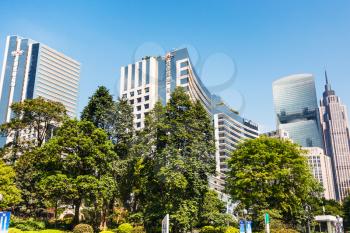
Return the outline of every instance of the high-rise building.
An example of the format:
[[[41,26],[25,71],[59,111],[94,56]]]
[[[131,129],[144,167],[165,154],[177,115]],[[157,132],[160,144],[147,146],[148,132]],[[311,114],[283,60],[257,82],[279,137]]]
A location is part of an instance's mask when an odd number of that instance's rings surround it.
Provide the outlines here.
[[[243,118],[235,111],[230,108],[217,96],[211,94],[201,81],[194,68],[190,60],[187,49],[183,49],[175,50],[168,53],[164,56],[144,57],[141,61],[125,66],[121,68],[120,84],[120,98],[127,98],[133,107],[135,117],[134,122],[136,130],[144,127],[144,122],[145,116],[154,106],[157,101],[161,101],[164,105],[169,101],[171,93],[178,85],[184,87],[192,100],[199,100],[212,118],[214,123],[216,146],[217,150],[215,155],[217,176],[211,178],[209,182],[212,187],[219,191],[223,191],[224,187],[224,174],[227,170],[226,160],[230,152],[235,149],[235,145],[246,138],[254,138],[258,136],[258,127],[255,123]]]
[[[324,150],[322,148],[316,147],[304,147],[306,148],[302,148],[307,151],[306,156],[308,160],[308,164],[313,175],[316,180],[318,180],[324,189],[324,190],[323,194],[325,199],[336,199],[335,192],[334,182],[332,170],[331,159],[330,157],[324,154]]]
[[[231,108],[226,104],[223,101],[219,96],[212,95],[212,104],[213,102],[212,114],[214,122],[215,142],[216,148],[216,152],[215,156],[216,162],[216,170],[217,176],[212,178],[210,181],[211,185],[217,190],[223,193],[225,182],[224,183],[226,171],[228,172],[227,160],[229,157],[231,152],[236,149],[237,144],[241,142],[246,139],[253,139],[259,137],[259,132],[258,125],[250,120],[244,118],[240,116],[238,112]]]
[[[144,120],[145,114],[151,110],[157,101],[161,101],[164,105],[170,98],[171,92],[178,86],[184,87],[188,92],[191,98],[192,99],[199,99],[209,114],[211,110],[211,94],[203,84],[192,66],[187,49],[180,49],[167,53],[164,57],[158,56],[151,56],[144,57],[141,61],[121,67],[120,88],[120,97],[128,99],[134,108],[135,118],[135,125],[136,129],[142,128],[144,125]]]
[[[298,75],[293,75],[282,78],[273,82],[273,95],[277,124],[277,129],[281,129],[287,131],[290,137],[294,142],[299,144],[304,147],[318,147],[323,148],[323,143],[320,129],[318,108],[315,85],[313,76],[309,74],[296,74]]]
[[[346,196],[350,194],[350,141],[348,119],[346,106],[342,104],[339,97],[335,93],[328,81],[327,73],[325,73],[326,79],[325,91],[323,93],[323,97],[320,103],[320,116],[324,139],[326,154],[331,157],[335,183],[336,196],[338,200],[343,200]]]
[[[11,119],[12,113],[10,107],[12,103],[34,98],[41,96],[46,99],[61,102],[66,108],[67,112],[70,117],[77,117],[78,89],[80,74],[80,63],[65,55],[43,44],[30,39],[17,36],[8,36],[6,40],[6,44],[2,69],[0,80],[0,124],[7,122]],[[2,137],[0,141],[1,146],[6,143],[6,138]]]

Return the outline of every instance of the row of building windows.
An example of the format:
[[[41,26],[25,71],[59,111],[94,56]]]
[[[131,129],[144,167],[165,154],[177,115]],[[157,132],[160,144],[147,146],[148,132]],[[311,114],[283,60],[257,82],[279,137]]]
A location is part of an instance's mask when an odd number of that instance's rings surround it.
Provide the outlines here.
[[[137,107],[136,105],[136,111],[141,111],[142,105],[138,105]],[[144,105],[144,109],[149,109],[149,104],[147,103],[145,104]]]
[[[135,92],[133,91],[132,90],[129,94],[130,97],[134,97],[135,96]],[[137,95],[142,95],[142,89],[140,89],[136,91]],[[127,92],[126,94],[125,92],[122,96],[122,98],[126,99],[127,98],[128,98]],[[144,89],[144,93],[149,93],[149,87],[147,87]]]

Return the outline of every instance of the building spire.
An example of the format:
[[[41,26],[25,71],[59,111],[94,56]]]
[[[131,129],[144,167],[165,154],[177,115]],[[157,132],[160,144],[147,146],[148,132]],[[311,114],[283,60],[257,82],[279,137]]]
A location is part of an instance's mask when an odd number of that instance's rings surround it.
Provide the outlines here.
[[[324,94],[325,96],[330,95],[335,95],[335,92],[332,90],[331,85],[328,79],[327,71],[326,68],[324,72],[326,84],[325,85],[325,90]]]

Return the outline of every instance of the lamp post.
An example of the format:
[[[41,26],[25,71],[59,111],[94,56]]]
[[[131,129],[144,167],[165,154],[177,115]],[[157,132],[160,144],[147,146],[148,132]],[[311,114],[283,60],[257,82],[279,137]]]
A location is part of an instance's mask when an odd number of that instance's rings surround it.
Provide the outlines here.
[[[309,212],[311,208],[308,204],[305,205],[306,217],[307,224],[306,229],[306,233],[310,233],[311,232],[310,227],[310,221]]]

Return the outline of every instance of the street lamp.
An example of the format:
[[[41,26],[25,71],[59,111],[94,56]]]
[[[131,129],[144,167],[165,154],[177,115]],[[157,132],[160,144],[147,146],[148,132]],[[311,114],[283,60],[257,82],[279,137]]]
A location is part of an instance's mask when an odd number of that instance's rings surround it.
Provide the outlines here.
[[[307,226],[306,233],[310,233],[311,232],[310,227],[310,221],[309,212],[311,209],[311,207],[307,204],[305,204],[306,218],[307,222]]]

